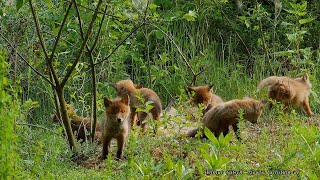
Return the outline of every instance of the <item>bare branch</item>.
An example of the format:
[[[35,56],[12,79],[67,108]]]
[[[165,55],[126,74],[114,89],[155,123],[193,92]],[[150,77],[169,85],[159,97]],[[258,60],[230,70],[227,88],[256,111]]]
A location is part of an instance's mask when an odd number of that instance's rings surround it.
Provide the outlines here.
[[[57,36],[52,50],[51,55],[49,60],[48,60],[51,65],[52,63],[55,51],[58,45],[62,32],[63,28],[69,13],[72,6],[73,6],[73,2],[70,2],[69,6],[68,7],[67,11],[64,16],[64,19],[63,20]]]
[[[129,34],[130,35],[126,35],[128,36],[118,44],[114,50],[113,48],[113,50],[107,57],[100,61],[94,64],[95,65],[97,65],[105,61],[105,60],[109,60],[108,59],[121,45],[135,32],[140,28],[145,25],[145,23],[141,23],[141,24],[135,27]]]
[[[103,14],[103,15],[111,17],[118,20],[124,19],[122,18],[114,15],[108,14],[105,12],[107,11],[103,12],[97,11],[98,12],[99,14]],[[96,10],[90,8],[82,5],[81,4],[77,5],[83,8],[91,11],[96,12],[96,11]]]
[[[93,53],[92,52],[95,48],[101,33],[102,27],[105,17],[105,15],[104,15],[103,15],[101,22],[100,21],[98,32],[94,42],[90,50],[91,52],[89,53]],[[104,14],[106,13],[105,12],[107,11],[108,4],[106,4],[106,6],[104,10]]]
[[[195,84],[195,82],[198,76],[205,71],[210,67],[210,65],[206,67],[201,70],[201,71],[194,75],[193,76],[192,80],[189,86],[194,86]]]
[[[60,135],[60,134],[52,130],[42,126],[32,124],[22,123],[17,123],[17,125],[26,126],[28,126],[40,128],[51,132],[52,133],[57,134],[55,135]]]
[[[87,33],[84,39],[79,52],[78,55],[72,65],[69,69],[67,73],[61,83],[62,88],[66,83],[70,76],[73,71],[78,63],[83,53],[83,51],[86,45],[92,30],[94,22],[95,22],[98,12],[98,10],[100,7],[102,3],[102,0],[99,0],[98,4],[97,5],[96,10],[89,25]]]
[[[49,83],[53,86],[55,86],[51,81],[38,71],[21,55],[17,52],[17,55],[31,68],[34,72],[40,76]],[[4,35],[1,33],[0,34],[5,41],[15,50],[16,50],[14,46],[10,43],[8,39],[6,39]]]
[[[42,33],[38,18],[36,14],[36,12],[32,4],[32,2],[33,1],[29,0],[29,4],[32,12],[34,21],[36,25],[36,28],[39,40],[40,40],[40,43],[43,49],[43,51],[45,55],[46,60],[52,74],[56,85],[59,85],[59,81],[53,66],[52,62],[49,61],[49,58],[45,44],[42,34]]]

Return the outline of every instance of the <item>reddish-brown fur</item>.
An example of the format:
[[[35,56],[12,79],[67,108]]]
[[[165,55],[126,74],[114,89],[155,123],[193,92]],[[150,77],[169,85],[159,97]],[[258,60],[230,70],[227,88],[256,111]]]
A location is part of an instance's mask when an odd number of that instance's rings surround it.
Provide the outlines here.
[[[229,126],[231,125],[236,133],[238,129],[237,125],[239,120],[239,110],[243,110],[244,114],[243,118],[251,122],[252,123],[256,123],[262,112],[263,107],[266,101],[261,101],[249,98],[245,97],[247,98],[241,99],[237,99],[218,104],[209,110],[204,116],[202,120],[203,126],[211,130],[217,138],[222,132],[225,136],[229,131]],[[188,135],[190,137],[194,137],[200,128],[198,128],[189,132]],[[238,139],[240,137],[236,134]],[[203,134],[203,129],[201,129],[201,130]]]
[[[117,157],[119,159],[123,159],[123,152],[129,133],[130,128],[129,125],[129,113],[130,115],[129,101],[128,97],[120,99],[118,98],[111,100],[104,98],[104,101],[106,117],[105,121],[103,123],[103,142],[102,159],[105,159],[107,157],[109,150],[111,141],[114,137],[116,139],[118,144]]]
[[[209,86],[205,86],[189,87],[187,88],[189,92],[194,92],[194,94],[192,98],[193,103],[197,105],[200,104],[204,104],[203,115],[208,112],[211,108],[218,104],[223,102],[223,100],[218,96],[212,93],[211,90],[213,86],[213,85]]]
[[[265,79],[260,82],[258,86],[258,90],[260,90],[267,86],[268,86],[268,92],[269,98],[280,102],[284,104],[285,106],[285,110],[288,110],[289,106],[298,107],[303,107],[304,111],[306,112],[308,116],[312,116],[313,114],[310,107],[309,102],[309,97],[312,85],[311,84],[309,80],[309,78],[307,74],[306,74],[302,77],[293,79],[288,77],[284,77],[272,76]]]
[[[68,117],[70,120],[72,130],[76,135],[78,141],[84,142],[91,139],[90,133],[91,131],[91,119],[87,117],[82,118],[75,113],[73,108],[69,105],[67,105],[67,109]],[[102,144],[102,137],[101,126],[100,122],[97,121],[96,125],[95,140],[98,144]],[[60,121],[57,115],[54,115],[53,120],[55,122],[60,122]]]
[[[131,80],[122,80],[117,83],[113,85],[113,86],[117,92],[117,96],[124,97],[129,96],[130,98],[130,106],[131,110],[130,119],[131,126],[135,125],[137,118],[137,114],[141,126],[144,132],[146,130],[147,126],[145,122],[144,121],[148,114],[144,112],[141,112],[137,113],[136,111],[136,107],[142,105],[140,100],[135,96],[140,93],[143,98],[144,98],[145,102],[151,101],[153,107],[150,111],[154,120],[160,120],[160,115],[162,110],[162,106],[161,101],[157,94],[152,90],[147,88],[142,88],[138,89],[136,88]]]

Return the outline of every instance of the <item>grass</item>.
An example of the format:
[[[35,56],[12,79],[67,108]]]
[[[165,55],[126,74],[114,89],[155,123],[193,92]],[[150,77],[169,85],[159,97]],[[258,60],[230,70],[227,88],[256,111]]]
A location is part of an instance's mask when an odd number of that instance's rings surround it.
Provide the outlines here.
[[[319,115],[307,119],[304,114],[298,114],[294,112],[287,114],[277,112],[276,108],[270,110],[266,109],[257,124],[253,125],[248,122],[240,121],[240,130],[243,141],[239,142],[231,131],[232,137],[229,142],[223,144],[224,138],[218,138],[218,142],[196,138],[188,139],[183,136],[186,126],[190,128],[190,124],[196,126],[196,121],[185,119],[186,107],[176,104],[179,114],[165,117],[159,125],[159,135],[153,136],[152,126],[146,134],[141,134],[140,129],[136,128],[131,134],[125,152],[127,160],[123,161],[115,161],[116,144],[112,146],[112,152],[108,159],[101,163],[98,159],[102,148],[95,144],[79,143],[82,157],[74,161],[71,160],[71,153],[63,136],[37,128],[21,127],[18,132],[21,146],[19,152],[21,157],[19,164],[22,168],[16,178],[77,179],[107,179],[111,178],[120,179],[148,179],[160,176],[164,179],[188,179],[196,177],[210,178],[221,177],[228,179],[254,177],[252,178],[283,179],[289,179],[304,178],[313,179],[320,175],[319,162],[320,158],[319,133]],[[290,173],[295,173],[287,175],[269,174],[272,173]],[[176,126],[180,126],[183,130],[179,131]],[[213,169],[224,173],[220,174]],[[248,173],[256,173],[255,176]]]
[[[100,145],[87,143],[79,144],[80,156],[73,160],[66,139],[61,135],[62,128],[51,123],[50,117],[43,116],[35,121],[61,134],[59,135],[39,128],[22,126],[18,129],[19,149],[20,158],[18,163],[19,171],[16,179],[28,178],[63,179],[152,179],[159,177],[167,179],[219,178],[230,179],[262,178],[269,179],[294,179],[298,178],[316,179],[320,174],[319,121],[319,110],[317,106],[316,96],[311,95],[311,107],[316,116],[308,118],[302,110],[294,110],[288,114],[282,113],[280,105],[276,105],[270,110],[266,108],[257,124],[253,125],[248,122],[240,122],[240,130],[243,141],[239,142],[231,131],[232,137],[229,142],[228,138],[218,138],[218,140],[207,140],[195,138],[190,139],[183,137],[186,132],[200,124],[200,110],[187,103],[188,98],[185,94],[180,81],[177,92],[181,92],[174,106],[177,111],[173,116],[164,116],[158,125],[159,129],[157,137],[153,135],[152,124],[147,134],[141,134],[139,127],[132,131],[125,150],[127,161],[115,161],[116,145],[114,144],[107,160],[100,162],[99,157],[102,150]],[[246,96],[250,96],[257,99],[266,99],[266,90],[256,93],[256,86],[259,81],[268,75],[258,71],[264,66],[257,63],[252,75],[247,74],[244,66],[226,61],[217,63],[209,59],[214,71],[209,69],[199,77],[198,82],[211,82],[215,84],[214,93],[222,97],[225,101]],[[313,80],[313,91],[318,92],[319,86]],[[173,86],[166,84],[167,88],[171,90]],[[41,108],[33,110],[38,114],[37,110],[46,111]],[[276,173],[294,173],[292,174],[280,175]]]

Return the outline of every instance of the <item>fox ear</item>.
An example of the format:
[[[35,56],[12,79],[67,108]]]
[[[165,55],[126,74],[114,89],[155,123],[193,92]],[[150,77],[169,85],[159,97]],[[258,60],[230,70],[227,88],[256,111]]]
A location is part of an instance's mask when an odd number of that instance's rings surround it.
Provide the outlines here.
[[[310,81],[309,80],[309,77],[307,73],[304,73],[303,78],[302,79],[306,82]]]
[[[251,100],[252,99],[248,94],[242,99],[245,100]]]
[[[267,100],[263,100],[260,102],[264,105],[269,101]]]
[[[112,101],[111,101],[107,98],[105,96],[104,101],[104,105],[105,107],[109,107],[112,103]]]
[[[116,91],[118,86],[116,85],[118,84],[113,84],[115,83],[111,84],[112,88],[113,87]]]
[[[210,91],[214,86],[214,84],[208,86],[208,91]]]
[[[129,97],[127,96],[126,98],[122,98],[121,101],[123,103],[127,105],[129,105]]]
[[[69,104],[66,104],[67,110],[68,111],[74,111],[73,107]]]
[[[195,88],[193,87],[187,86],[187,90],[190,91],[188,92],[195,91]]]
[[[143,85],[139,84],[134,84],[134,86],[136,89],[140,89],[143,88]]]

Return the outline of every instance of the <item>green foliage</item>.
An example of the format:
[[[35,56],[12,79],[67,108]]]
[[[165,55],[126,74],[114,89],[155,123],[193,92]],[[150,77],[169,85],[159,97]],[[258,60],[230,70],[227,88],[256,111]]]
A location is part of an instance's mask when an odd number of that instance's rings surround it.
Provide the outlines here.
[[[16,133],[16,128],[15,121],[19,114],[19,103],[16,99],[17,91],[13,87],[8,85],[12,83],[10,79],[8,80],[6,76],[8,69],[8,63],[5,61],[6,53],[4,50],[0,50],[0,125],[0,169],[0,175],[1,179],[9,179],[17,174],[16,170],[20,167],[15,165],[19,159],[19,154],[17,153],[16,138],[17,138]]]
[[[232,137],[232,133],[228,133],[224,138],[222,134],[221,134],[218,139],[215,136],[209,129],[205,127],[204,130],[205,135],[206,135],[213,145],[209,144],[209,146],[207,143],[203,144],[203,147],[201,151],[207,163],[208,163],[209,169],[218,170],[227,170],[229,161],[228,158],[222,157],[223,153],[227,150],[227,146],[230,142]],[[209,149],[213,152],[208,153],[206,149]]]
[[[142,112],[149,113],[149,112],[154,106],[151,104],[154,102],[150,101],[145,102],[145,100],[143,96],[142,98],[141,92],[138,90],[135,96],[137,97],[137,98],[141,103],[141,105],[136,107],[136,112]]]
[[[318,79],[320,70],[319,32],[320,28],[319,17],[319,1],[301,1],[283,0],[280,5],[275,1],[211,1],[154,0],[149,2],[148,9],[146,0],[113,1],[108,3],[107,16],[102,26],[101,35],[97,42],[97,47],[92,53],[95,63],[108,57],[106,61],[96,66],[97,87],[99,100],[106,96],[111,97],[116,95],[110,84],[127,78],[154,90],[160,96],[164,108],[169,99],[174,96],[179,97],[174,106],[177,110],[177,114],[171,115],[164,114],[157,124],[159,131],[157,137],[146,132],[143,136],[138,127],[131,131],[126,151],[127,161],[115,161],[111,155],[102,165],[95,161],[101,152],[101,147],[90,143],[78,144],[83,159],[71,161],[71,153],[61,133],[64,128],[51,122],[51,115],[55,113],[51,87],[20,60],[16,52],[20,53],[29,63],[45,76],[49,78],[45,57],[38,39],[28,3],[19,0],[14,3],[0,2],[0,32],[16,47],[17,51],[0,38],[0,49],[8,49],[7,57],[1,50],[0,61],[0,98],[1,178],[30,179],[38,178],[43,179],[91,179],[152,179],[160,177],[164,179],[222,178],[311,179],[319,177],[319,129],[318,125],[319,101],[317,93],[319,89]],[[255,126],[243,120],[243,112],[240,112],[239,133],[243,141],[239,143],[232,132],[225,136],[215,137],[211,131],[204,129],[208,140],[188,139],[183,137],[187,129],[201,126],[202,106],[196,107],[186,102],[190,99],[184,91],[184,87],[190,84],[193,74],[182,58],[181,53],[185,56],[193,71],[197,73],[205,69],[197,78],[196,85],[215,84],[214,92],[226,101],[248,95],[258,99],[265,99],[267,92],[256,93],[256,86],[259,81],[270,75],[285,75],[296,78],[307,71],[312,82],[311,106],[317,117],[307,118],[298,110],[294,109],[284,114],[282,104],[273,102],[273,109],[265,108],[264,113]],[[92,92],[89,56],[83,55],[65,88],[65,96],[68,104],[72,104],[79,115],[91,117]],[[62,31],[62,38],[58,45],[53,61],[59,77],[64,75],[77,55],[82,42],[80,35],[79,24],[73,7]],[[51,50],[69,1],[32,1],[39,16],[39,20],[47,48]],[[283,176],[268,174],[256,175],[244,174],[237,176],[231,176],[224,171],[233,169],[246,171],[253,170],[264,172],[271,170],[281,169],[299,172],[299,174]],[[83,24],[85,34],[97,1],[77,1]],[[137,97],[142,102],[137,111],[148,112],[153,106],[138,93]],[[93,28],[93,35],[86,44],[92,45],[103,15],[99,12],[98,19]],[[222,170],[223,174],[208,174],[206,170]],[[146,21],[146,25],[131,34],[131,30]],[[103,109],[102,102],[98,100],[98,112],[102,115]],[[119,45],[128,35],[131,35],[123,44]],[[18,125],[15,122],[37,126]],[[109,57],[110,53],[120,45],[118,49]],[[153,125],[154,121],[146,122]]]

